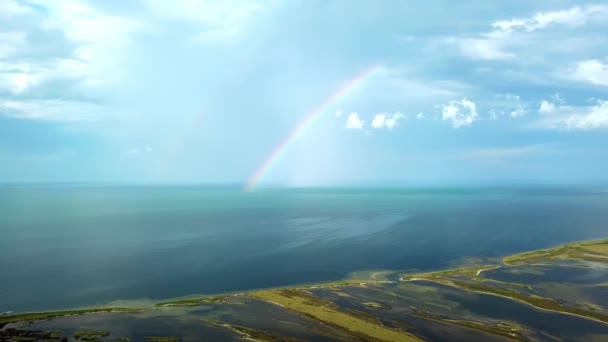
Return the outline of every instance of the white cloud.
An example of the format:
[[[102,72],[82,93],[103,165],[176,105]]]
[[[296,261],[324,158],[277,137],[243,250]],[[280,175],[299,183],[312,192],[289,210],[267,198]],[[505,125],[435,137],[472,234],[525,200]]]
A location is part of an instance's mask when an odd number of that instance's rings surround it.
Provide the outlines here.
[[[520,107],[518,108],[517,108],[512,111],[511,110],[510,116],[514,118],[520,117],[525,115],[529,112],[525,109],[526,108]]]
[[[464,39],[458,39],[459,48],[462,54],[470,58],[488,60],[496,60],[514,58],[513,54],[503,51],[502,44],[500,40],[484,38],[466,38]]]
[[[44,86],[54,82],[67,82],[82,95],[93,97],[97,96],[102,88],[108,90],[120,83],[124,59],[128,54],[132,34],[142,29],[144,25],[135,19],[104,13],[82,1],[74,0],[26,0],[26,4],[44,10],[34,11],[22,5],[19,10],[12,10],[12,18],[18,23],[21,31],[0,33],[0,90],[7,90],[16,94],[24,94],[39,86]],[[30,42],[30,36],[49,36],[44,41],[34,40]]]
[[[48,66],[47,63],[27,62],[4,62],[0,60],[0,91],[7,91],[16,94],[20,94],[47,81],[60,78],[66,75],[54,66]]]
[[[26,44],[26,37],[25,32],[0,32],[0,58],[4,59],[10,57],[16,53],[23,48]]]
[[[31,79],[28,74],[23,73],[19,73],[14,75],[12,82],[13,85],[12,90],[15,93],[20,93],[26,90],[31,84]]]
[[[555,105],[552,103],[545,100],[542,100],[539,109],[539,113],[545,114],[552,113],[555,109]]]
[[[0,100],[0,115],[24,119],[55,121],[90,121],[97,120],[102,117],[107,116],[105,108],[99,105],[86,102],[76,101],[54,100],[38,100],[28,99],[27,101],[11,100]]]
[[[380,98],[397,98],[402,101],[406,97],[410,103],[415,101],[436,100],[438,97],[443,98],[448,98],[456,96],[473,88],[470,84],[452,80],[435,80],[423,79],[418,76],[411,70],[411,66],[400,66],[385,67],[380,75],[374,77],[373,84],[377,85],[378,93],[376,96]]]
[[[556,102],[560,104],[565,104],[565,100],[563,99],[559,93],[556,93],[551,96],[555,101]]]
[[[587,82],[598,85],[608,86],[608,64],[596,59],[592,59],[588,60],[585,60],[577,63],[573,71],[571,72],[570,77],[574,79]]]
[[[405,115],[400,112],[396,112],[398,113],[395,113],[390,117],[386,119],[385,124],[388,129],[392,129],[397,126],[399,120],[405,118]]]
[[[529,17],[495,21],[492,25],[492,30],[473,37],[455,38],[449,38],[445,41],[450,44],[455,44],[463,55],[472,59],[493,60],[502,60],[515,58],[516,54],[509,50],[513,48],[520,48],[525,45],[530,45],[530,33],[558,25],[572,27],[580,26],[598,19],[605,19],[608,15],[608,6],[600,5],[583,7],[577,6],[564,10],[541,12]],[[544,38],[543,43],[551,44],[554,40]],[[557,47],[558,50],[563,47]]]
[[[343,113],[341,109],[338,109],[335,114],[336,117],[341,117]]]
[[[608,128],[608,101],[598,101],[597,105],[593,106],[586,111],[575,115],[572,115],[566,119],[565,124],[567,129],[578,129],[585,130],[601,128]]]
[[[471,125],[478,118],[478,114],[476,108],[476,104],[472,101],[465,98],[459,101],[451,101],[446,104],[439,106],[442,110],[442,117],[443,121],[447,121],[451,123],[454,128],[458,128]]]
[[[363,128],[364,126],[364,121],[360,119],[358,114],[356,113],[350,113],[347,118],[347,120],[345,126],[346,129],[355,129],[359,130]]]
[[[572,27],[583,25],[590,20],[599,17],[605,16],[608,12],[608,6],[598,5],[583,8],[576,6],[566,10],[562,10],[545,12],[540,12],[529,18],[519,18],[508,20],[497,21],[492,24],[493,28],[503,32],[510,33],[518,31],[530,32],[545,28],[551,25],[564,25]]]
[[[596,104],[591,106],[580,106],[580,107],[564,105],[555,106],[550,115],[546,115],[541,117],[532,123],[531,127],[545,129],[570,130],[581,130],[608,129],[608,101],[602,100],[597,100]]]
[[[371,125],[373,128],[380,129],[385,127],[390,130],[391,130],[398,125],[398,121],[406,117],[401,112],[397,112],[391,115],[383,113],[376,114],[373,120]]]
[[[420,112],[416,115],[416,119],[420,120],[423,119],[424,115],[422,112]]]
[[[372,121],[371,127],[376,128],[376,129],[383,128],[385,124],[386,114],[382,113],[378,114],[377,113]]]
[[[2,0],[0,3],[0,18],[11,18],[16,16],[20,16],[27,15],[33,13],[33,10],[29,7],[25,6],[22,4],[13,0]]]
[[[513,118],[517,118],[526,115],[529,111],[528,107],[519,95],[508,93],[504,94],[498,94],[494,96],[495,100],[493,102],[494,106],[495,107],[489,110],[491,120],[492,119],[498,119],[499,117],[507,115]]]

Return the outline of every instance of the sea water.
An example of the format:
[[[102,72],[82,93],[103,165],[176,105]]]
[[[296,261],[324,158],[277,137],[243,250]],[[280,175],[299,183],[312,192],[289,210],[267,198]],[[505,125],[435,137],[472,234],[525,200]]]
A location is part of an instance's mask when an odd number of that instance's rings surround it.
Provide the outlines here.
[[[467,256],[496,257],[573,241],[608,237],[608,192],[596,187],[500,187],[398,188],[268,189],[245,193],[238,187],[170,186],[1,185],[0,190],[0,311],[50,310],[106,304],[115,300],[164,299],[195,294],[210,294],[278,286],[338,280],[358,270],[428,270],[446,267]]]

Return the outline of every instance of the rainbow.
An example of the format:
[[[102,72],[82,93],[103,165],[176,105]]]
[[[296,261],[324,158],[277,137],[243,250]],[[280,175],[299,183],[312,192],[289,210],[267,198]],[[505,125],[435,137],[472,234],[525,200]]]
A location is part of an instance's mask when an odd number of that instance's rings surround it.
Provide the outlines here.
[[[338,102],[346,96],[351,93],[360,85],[369,78],[383,69],[383,65],[379,64],[375,64],[362,71],[353,78],[346,82],[325,99],[302,119],[294,128],[272,151],[247,182],[244,189],[246,191],[252,191],[258,183],[270,169],[286,152],[289,146],[317,119],[332,105]]]

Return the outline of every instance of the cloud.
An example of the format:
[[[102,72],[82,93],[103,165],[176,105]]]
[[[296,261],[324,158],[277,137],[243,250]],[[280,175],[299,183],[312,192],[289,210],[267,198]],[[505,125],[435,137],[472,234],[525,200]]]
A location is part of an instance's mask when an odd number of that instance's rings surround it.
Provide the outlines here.
[[[496,98],[493,102],[494,108],[490,109],[490,119],[497,119],[501,116],[509,115],[512,118],[517,118],[521,117],[525,115],[529,112],[528,107],[519,95],[508,93],[503,94],[498,94],[494,96]]]
[[[505,20],[499,20],[492,23],[492,30],[473,37],[451,37],[444,41],[450,44],[456,44],[462,55],[471,59],[492,60],[498,60],[513,59],[517,55],[512,51],[508,51],[512,48],[519,48],[530,43],[527,39],[532,37],[531,33],[554,26],[563,26],[570,28],[580,26],[604,18],[608,15],[608,6],[600,5],[583,7],[576,6],[565,10],[539,12],[530,17],[516,18]],[[541,41],[546,44],[551,44],[551,40],[545,39]]]
[[[571,27],[580,26],[593,19],[604,16],[608,13],[608,6],[598,5],[594,5],[583,8],[576,6],[566,10],[542,12],[537,13],[533,16],[528,18],[517,18],[509,20],[504,20],[496,21],[492,26],[502,32],[511,33],[515,31],[519,31],[530,32],[545,28],[552,25],[565,25]]]
[[[442,113],[442,117],[443,121],[447,121],[451,123],[454,128],[458,128],[471,125],[478,118],[478,114],[476,108],[476,104],[472,101],[465,98],[459,101],[451,101],[446,104],[440,106]]]
[[[25,6],[17,1],[11,0],[4,0],[0,2],[0,18],[4,19],[6,18],[10,18],[18,16],[22,16],[27,15],[33,13],[33,10],[29,7]]]
[[[539,109],[539,113],[544,114],[553,113],[551,112],[555,111],[555,105],[552,103],[545,100],[542,100]]]
[[[531,154],[537,153],[546,149],[547,144],[535,144],[517,147],[497,148],[477,149],[465,152],[459,155],[459,159],[474,161],[493,166],[510,166],[511,164],[510,159]]]
[[[80,101],[28,99],[27,101],[11,100],[0,100],[0,115],[22,119],[54,121],[92,121],[100,119],[102,117],[107,117],[106,110],[103,106],[87,102]]]
[[[124,81],[124,61],[129,52],[133,35],[146,27],[140,21],[129,17],[106,13],[94,7],[88,2],[76,0],[26,0],[19,2],[7,0],[0,2],[0,76],[0,103],[2,114],[24,119],[64,120],[68,121],[97,119],[112,112],[101,109],[98,104],[104,96],[114,91]]]
[[[512,111],[511,110],[510,116],[514,118],[520,117],[525,115],[529,112],[524,108],[520,107],[521,108],[517,108]]]
[[[80,1],[74,0],[61,0],[53,1],[31,0],[25,3],[38,7],[38,11],[28,10],[20,11],[17,15],[26,17],[18,27],[20,31],[1,35],[0,42],[3,46],[0,56],[8,54],[15,58],[1,60],[0,66],[0,79],[12,78],[16,73],[33,80],[31,86],[59,79],[67,79],[86,85],[100,84],[118,75],[116,62],[126,51],[126,47],[132,34],[142,29],[142,24],[134,19],[106,14]],[[121,50],[120,54],[114,53]]]
[[[399,120],[405,118],[405,115],[400,112],[396,112],[398,113],[395,113],[390,117],[386,119],[385,124],[388,129],[392,129],[397,126]]]
[[[19,52],[26,44],[26,36],[25,32],[13,31],[11,32],[0,32],[0,58],[5,59],[11,57]]]
[[[391,115],[383,113],[376,114],[371,124],[372,128],[380,129],[386,127],[387,129],[391,130],[398,125],[398,121],[406,117],[401,112],[397,112]]]
[[[574,69],[570,74],[570,78],[577,80],[588,82],[597,85],[608,86],[608,64],[596,59],[592,59],[588,60],[585,60],[577,63]]]
[[[589,106],[582,106],[578,107],[574,106],[562,105],[552,106],[551,115],[546,115],[542,116],[531,124],[531,128],[566,130],[581,130],[608,129],[608,101],[602,100],[597,100],[595,105]]]
[[[364,126],[364,121],[360,119],[358,114],[356,113],[350,113],[347,118],[347,120],[345,126],[346,129],[355,129],[359,130],[363,128]]]
[[[382,113],[378,114],[377,113],[372,121],[371,127],[376,128],[376,129],[383,128],[385,124],[386,114]]]
[[[416,119],[420,120],[423,119],[424,115],[422,112],[420,112],[416,115]]]
[[[569,129],[576,129],[585,130],[601,128],[608,128],[608,101],[598,101],[597,105],[591,107],[581,113],[569,116],[565,121],[565,126]]]
[[[502,44],[500,40],[487,38],[465,38],[457,40],[459,48],[462,54],[473,59],[494,60],[507,59],[515,57],[512,53],[507,53],[502,50]]]

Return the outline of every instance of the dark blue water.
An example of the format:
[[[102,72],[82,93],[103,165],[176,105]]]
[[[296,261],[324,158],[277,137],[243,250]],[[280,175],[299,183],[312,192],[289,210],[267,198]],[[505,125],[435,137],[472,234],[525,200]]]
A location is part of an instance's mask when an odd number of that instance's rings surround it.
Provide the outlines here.
[[[272,190],[246,193],[234,188],[174,187],[27,187],[2,186],[0,193],[0,311],[42,310],[102,304],[115,300],[145,298],[160,299],[193,294],[204,294],[339,279],[354,271],[364,269],[437,269],[465,256],[499,256],[576,240],[608,237],[608,193],[592,188],[563,188],[377,189]]]

